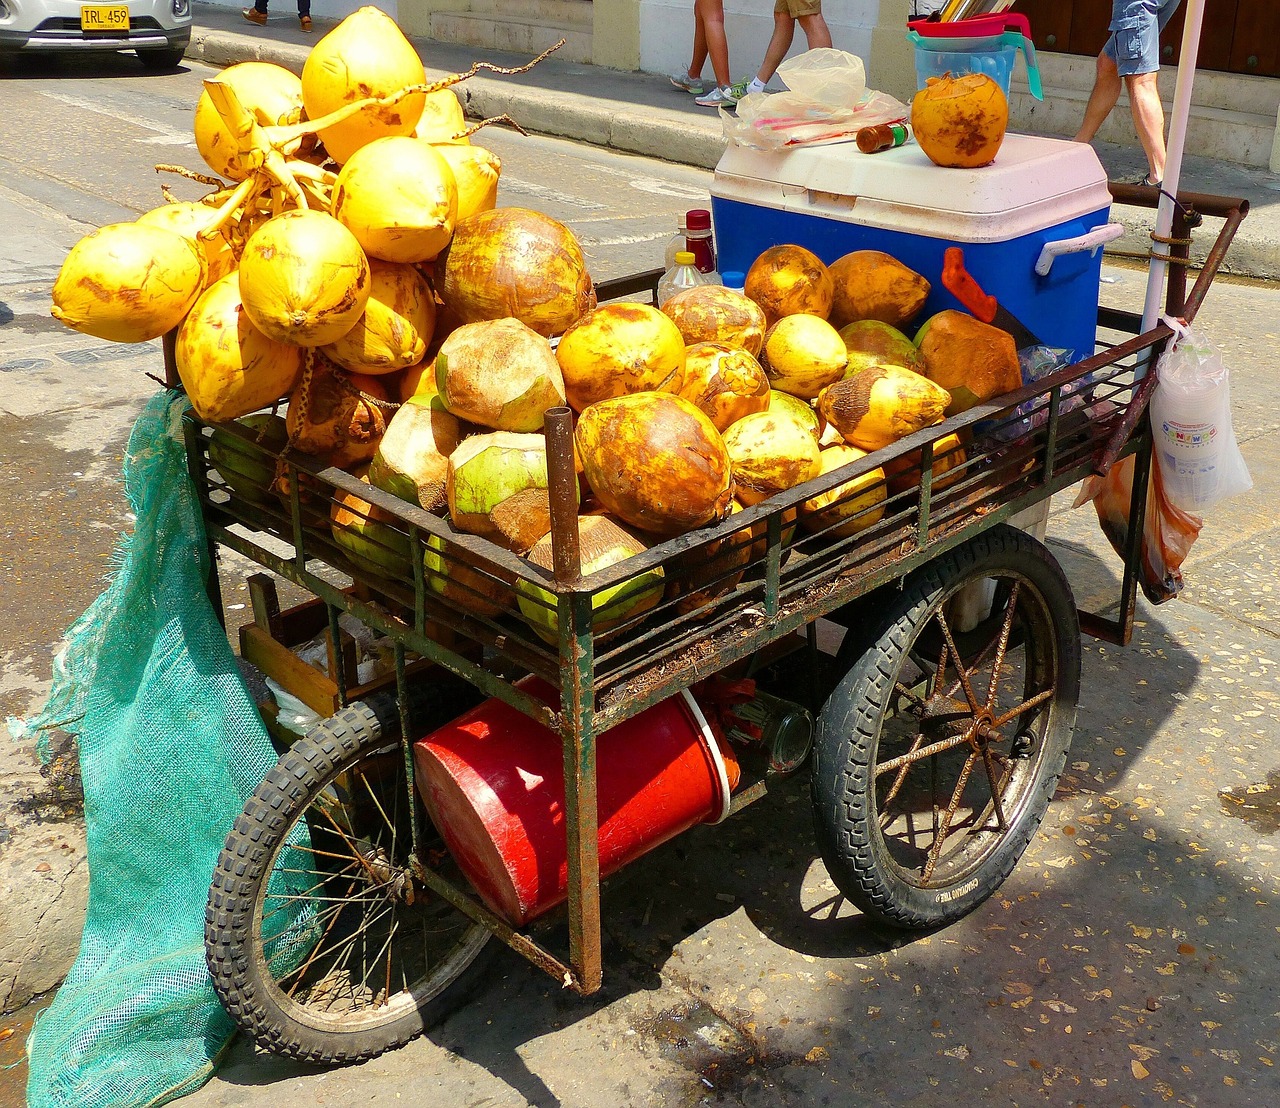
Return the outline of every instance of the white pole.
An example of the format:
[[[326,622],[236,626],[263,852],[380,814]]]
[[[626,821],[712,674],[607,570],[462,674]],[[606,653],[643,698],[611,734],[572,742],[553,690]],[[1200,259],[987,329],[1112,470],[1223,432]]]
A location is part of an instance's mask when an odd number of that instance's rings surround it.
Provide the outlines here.
[[[1203,18],[1204,0],[1187,0],[1182,41],[1170,124],[1166,166],[1155,226],[1156,236],[1168,237],[1171,228],[1174,204],[1170,197],[1177,195]],[[1168,263],[1163,260],[1170,250],[1166,243],[1154,240],[1141,328],[1143,334],[1153,328],[1163,311],[1163,297]]]

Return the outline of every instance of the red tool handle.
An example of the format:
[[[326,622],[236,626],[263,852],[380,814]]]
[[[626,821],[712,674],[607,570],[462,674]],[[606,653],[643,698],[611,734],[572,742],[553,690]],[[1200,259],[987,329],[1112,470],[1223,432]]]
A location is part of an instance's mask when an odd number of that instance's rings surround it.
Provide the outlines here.
[[[995,298],[985,293],[965,267],[963,249],[952,245],[945,250],[941,284],[976,318],[983,322],[992,323],[996,316],[997,302]]]

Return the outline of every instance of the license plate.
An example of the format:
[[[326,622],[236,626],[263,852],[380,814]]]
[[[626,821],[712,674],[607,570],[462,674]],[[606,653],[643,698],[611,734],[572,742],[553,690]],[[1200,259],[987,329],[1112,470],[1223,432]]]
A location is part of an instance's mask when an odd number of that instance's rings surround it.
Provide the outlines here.
[[[129,10],[127,5],[96,6],[84,5],[81,9],[81,28],[84,33],[102,33],[125,32],[129,31]]]

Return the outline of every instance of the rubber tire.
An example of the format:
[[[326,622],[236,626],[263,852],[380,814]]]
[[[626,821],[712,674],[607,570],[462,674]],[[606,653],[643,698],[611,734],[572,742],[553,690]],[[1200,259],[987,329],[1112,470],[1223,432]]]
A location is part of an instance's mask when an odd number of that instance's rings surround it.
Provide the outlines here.
[[[322,1031],[295,1020],[274,1003],[271,984],[263,979],[253,946],[259,938],[251,932],[259,890],[267,878],[277,849],[310,803],[335,776],[365,755],[399,742],[400,726],[395,697],[377,693],[365,701],[354,703],[316,726],[282,756],[247,802],[227,840],[214,872],[206,912],[206,959],[215,990],[228,1014],[260,1047],[276,1054],[316,1064],[337,1065],[363,1061],[411,1041],[465,1003],[473,993],[493,954],[494,944],[485,940],[424,1005],[383,1026],[351,1032]],[[415,727],[428,731],[465,711],[477,700],[469,686],[444,681],[410,706]]]
[[[183,61],[185,54],[185,47],[142,49],[136,51],[138,57],[144,68],[149,71],[162,72],[174,69]]]
[[[903,929],[932,929],[964,917],[997,890],[1014,867],[1042,821],[1066,761],[1078,700],[1081,659],[1078,614],[1069,584],[1050,552],[1029,534],[1000,524],[906,577],[900,598],[886,609],[878,623],[845,637],[850,649],[840,653],[850,667],[820,713],[814,751],[811,790],[817,843],[830,877],[843,894],[866,915],[883,924]],[[1057,655],[1058,687],[1027,801],[990,856],[972,874],[952,885],[921,887],[901,878],[879,833],[872,775],[882,721],[903,657],[939,605],[966,582],[996,575],[1003,569],[1018,574],[1039,594],[1052,624]]]

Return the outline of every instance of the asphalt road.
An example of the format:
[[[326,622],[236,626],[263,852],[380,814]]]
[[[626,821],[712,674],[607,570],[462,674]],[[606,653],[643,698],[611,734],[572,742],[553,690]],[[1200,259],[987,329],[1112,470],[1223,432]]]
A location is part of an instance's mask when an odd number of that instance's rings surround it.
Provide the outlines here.
[[[1186,563],[1187,589],[1174,604],[1140,608],[1134,642],[1124,650],[1085,639],[1082,707],[1069,769],[1042,830],[1001,892],[960,923],[933,936],[895,936],[874,930],[840,900],[814,853],[804,783],[794,781],[722,828],[698,828],[632,866],[605,894],[606,991],[576,1000],[513,957],[432,1037],[352,1070],[318,1071],[259,1055],[239,1042],[215,1079],[185,1101],[194,1106],[419,1102],[494,1105],[874,1104],[937,1105],[980,1097],[988,1103],[1268,1105],[1280,1100],[1280,989],[1276,787],[1280,786],[1280,605],[1276,587],[1279,385],[1274,370],[1280,295],[1274,288],[1218,284],[1200,318],[1231,364],[1237,424],[1256,489],[1215,511]],[[26,69],[6,83],[0,135],[0,568],[0,714],[25,714],[42,700],[58,635],[99,592],[111,548],[130,520],[119,489],[120,452],[135,412],[155,387],[159,348],[113,346],[66,332],[48,317],[49,287],[65,252],[90,227],[135,215],[161,201],[154,163],[200,164],[185,136],[203,71],[144,77],[131,58]],[[494,133],[485,138],[504,160],[501,203],[533,206],[569,223],[585,243],[597,278],[655,265],[678,212],[706,199],[709,174],[546,140]],[[6,929],[25,919],[64,917],[67,940],[19,967],[18,978],[68,958],[76,940],[75,890],[84,891],[83,832],[75,821],[38,823],[14,804],[48,789],[24,747],[0,744],[0,866]],[[1085,608],[1111,601],[1118,568],[1088,508],[1077,512],[1056,501],[1049,534]],[[1103,298],[1128,307],[1141,303],[1142,275],[1108,266]],[[244,566],[223,560],[228,603],[242,604]],[[24,1067],[0,1072],[0,1105],[16,1104]],[[1220,794],[1257,787],[1249,808]]]

